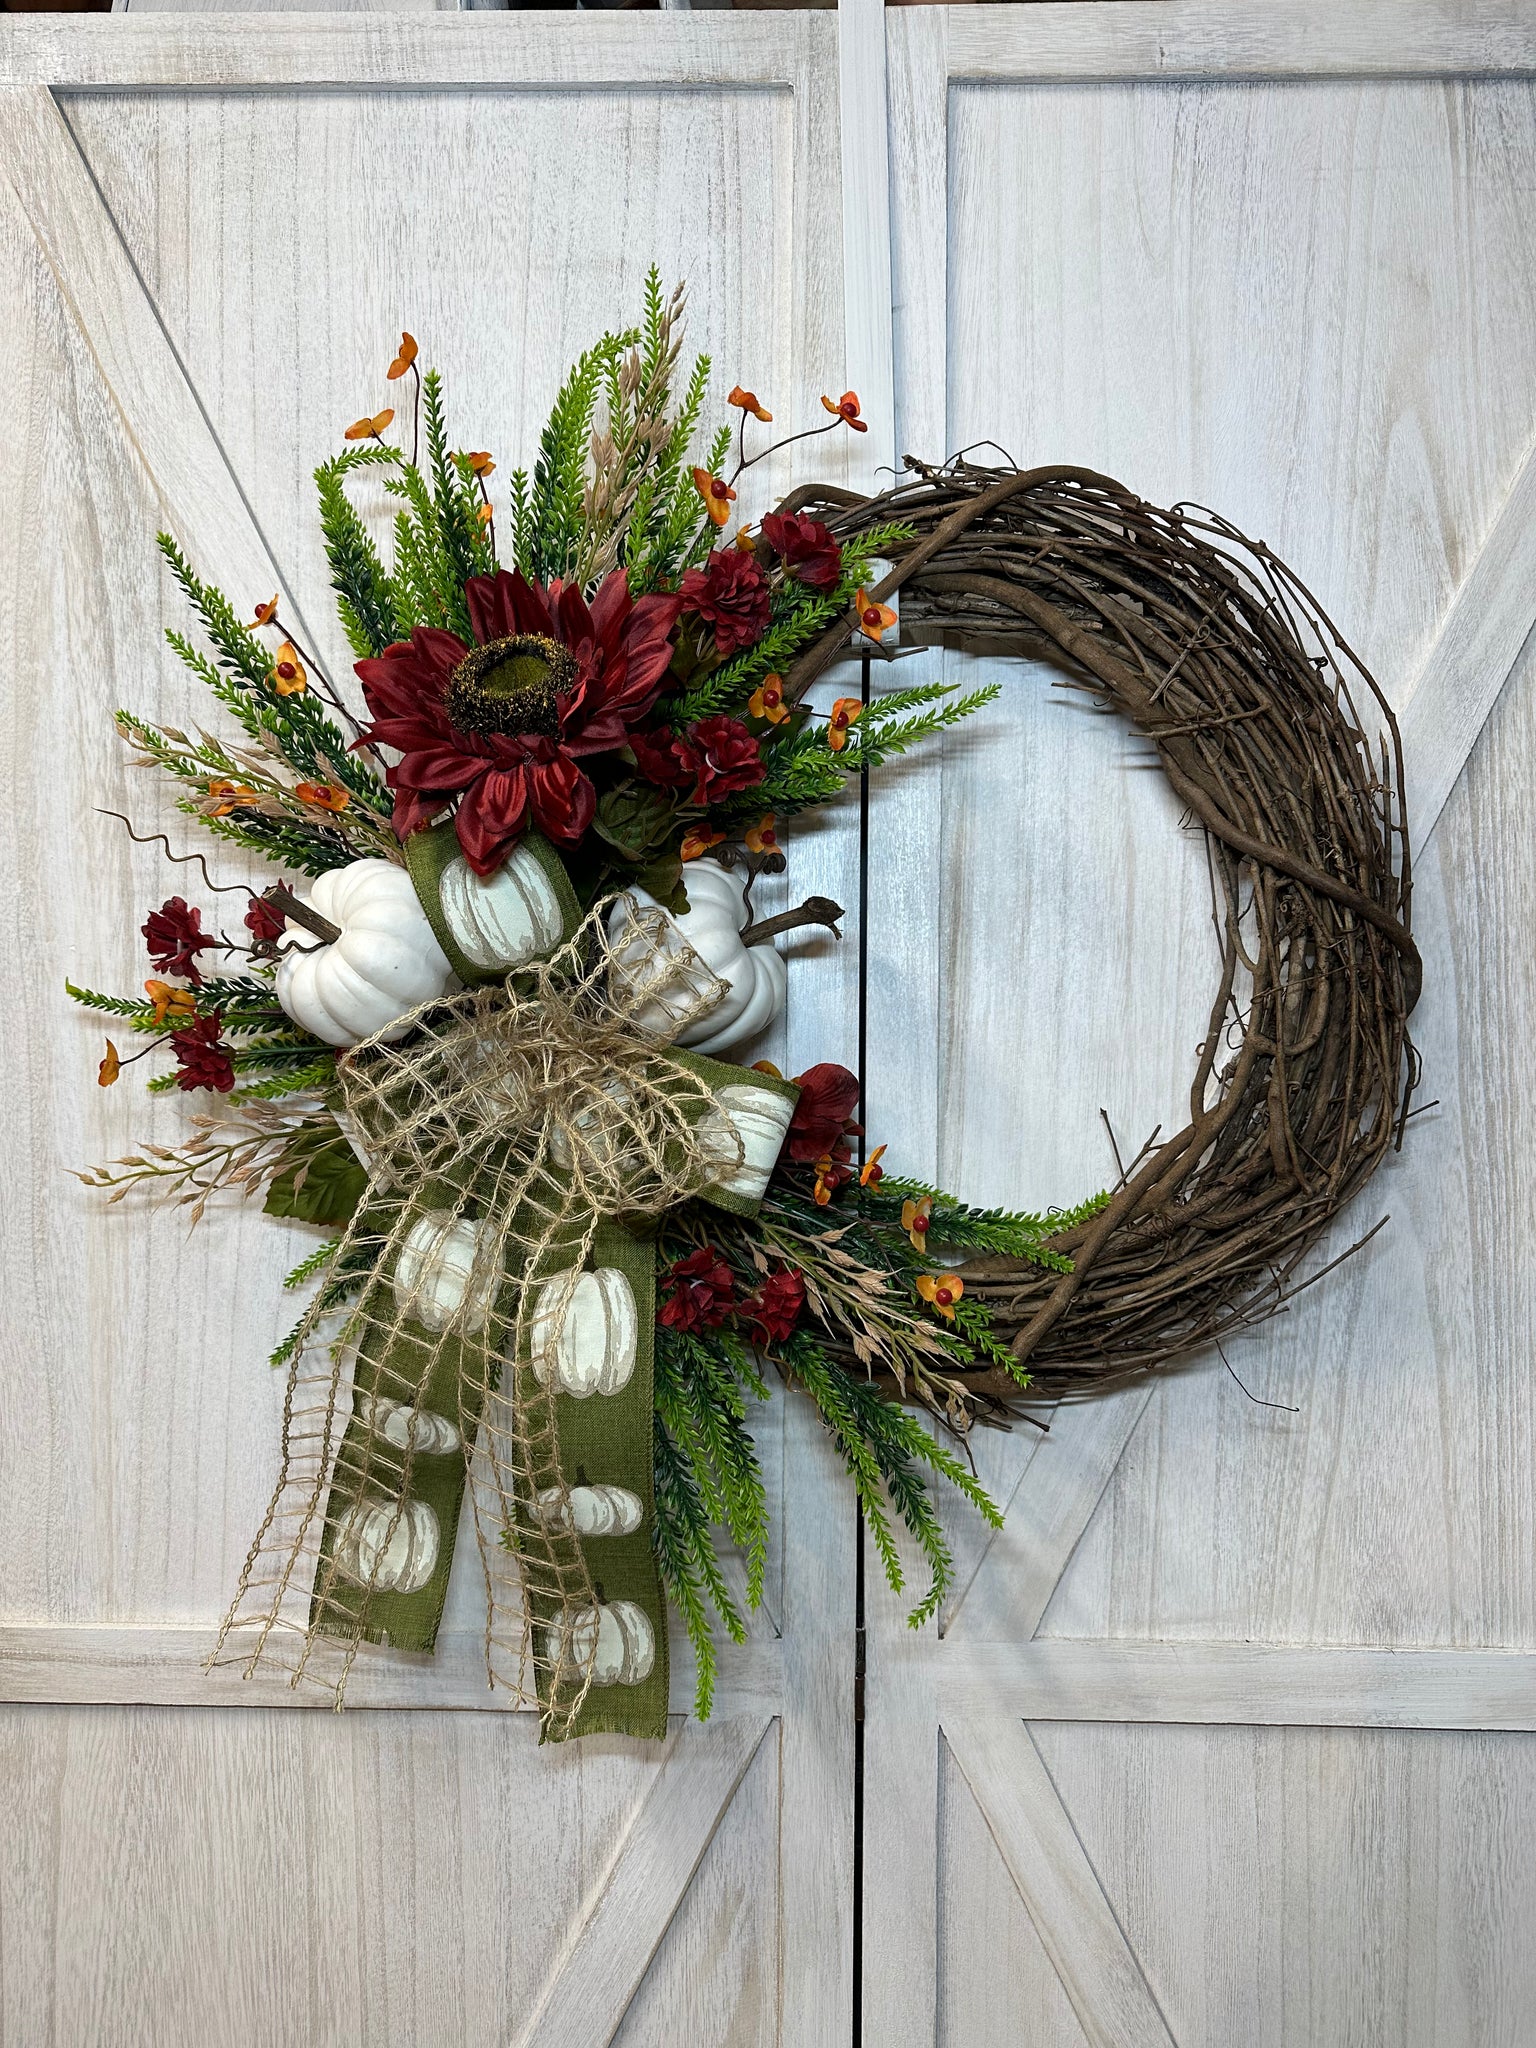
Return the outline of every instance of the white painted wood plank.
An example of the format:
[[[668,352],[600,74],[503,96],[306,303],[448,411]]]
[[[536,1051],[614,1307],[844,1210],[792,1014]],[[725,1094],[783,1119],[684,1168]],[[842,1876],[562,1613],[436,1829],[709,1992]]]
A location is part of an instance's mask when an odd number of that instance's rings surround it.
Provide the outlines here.
[[[1245,7],[1218,0],[1162,0],[1153,8],[1138,0],[1107,0],[1090,8],[1062,0],[1020,10],[1002,4],[957,8],[951,28],[951,77],[959,79],[1073,81],[1399,77],[1427,74],[1527,75],[1536,69],[1536,22],[1520,0],[1354,0],[1345,8],[1326,0],[1292,0],[1285,7]]]
[[[888,1592],[873,1547],[866,1542],[862,2029],[866,2048],[933,2048],[939,1959],[939,1740],[926,1667],[916,1660],[886,1661],[885,1646],[893,1637],[907,1637],[907,1600]],[[942,986],[941,905],[934,883],[934,853],[939,840],[943,770],[941,741],[902,768],[872,778],[868,954],[868,1052],[864,1117],[870,1146],[886,1142],[890,1169],[931,1182],[939,1167],[939,1012]],[[895,398],[894,451],[930,454],[946,445],[943,351],[946,176],[944,38],[949,9],[932,7],[884,15],[889,57],[887,148],[890,183],[892,346],[901,372]],[[904,662],[897,675],[902,684],[941,674],[948,657],[936,649]],[[961,1559],[980,1538],[962,1519],[952,1539]]]
[[[1531,1731],[1536,1730],[1536,1654],[1512,1651],[1351,1649],[1316,1646],[1213,1643],[1128,1643],[1039,1640],[1032,1644],[972,1643],[949,1645],[932,1661],[929,1677],[943,1722],[996,1710],[1034,1721],[1046,1720]]]
[[[1090,2048],[1178,2048],[1157,1999],[1129,1945],[1025,1726],[999,1717],[946,1720],[944,1737],[980,1808],[1074,2010]]]
[[[514,2039],[632,1827],[668,1746],[593,1739],[557,1750],[539,1747],[535,1721],[464,1714],[231,1714],[171,1708],[85,1707],[59,1711],[0,1706],[0,1776],[7,1793],[0,1839],[0,2040],[35,2048],[421,2048],[429,2042],[503,2048]],[[777,1911],[770,1891],[744,1894],[711,1853],[690,1889],[682,1914],[717,1951],[771,1945]],[[738,1796],[724,1833],[742,1858],[772,1856],[774,1810]],[[673,1975],[670,1935],[654,1971],[667,1979],[674,2038],[685,2034],[690,1993]],[[742,2025],[735,2038],[765,2048],[764,2037]]]
[[[884,0],[841,0],[838,8],[839,122],[842,161],[844,312],[846,335],[845,372],[848,386],[858,391],[868,430],[847,453],[849,487],[872,492],[889,483],[894,451],[894,389],[891,321],[892,287]]]
[[[260,1671],[247,1680],[237,1660],[206,1668],[213,1637],[211,1629],[148,1624],[78,1625],[7,1623],[0,1626],[0,1701],[37,1704],[111,1703],[170,1706],[295,1708],[334,1707],[329,1694]],[[362,1650],[346,1697],[349,1709],[516,1711],[507,1693],[490,1689],[485,1678],[483,1629],[446,1631],[432,1659]],[[778,1639],[765,1635],[725,1651],[715,1701],[721,1718],[746,1712],[775,1713],[780,1704],[782,1657]],[[673,1643],[675,1712],[692,1708],[692,1657],[679,1630]],[[238,1660],[239,1639],[230,1639],[225,1654]]]
[[[674,1741],[605,1882],[518,2040],[519,2048],[608,2048],[670,1923],[770,1723],[756,1716],[685,1729]]]
[[[876,1578],[879,1560],[867,1560],[865,1722],[864,1730],[862,2032],[863,2048],[933,2048],[940,1965],[939,1886],[939,1732],[932,1684],[934,1664],[931,1654],[886,1656],[887,1647],[905,1626],[899,1603]]]
[[[1030,1732],[1121,1924],[1185,2048],[1510,2048],[1525,2048],[1536,1997],[1536,1745],[1524,1736],[1330,1730],[1103,1728],[1037,1723]],[[1000,2015],[1029,2014],[1024,2037],[1036,2048],[1031,1997],[1040,1973],[995,1919],[972,1923],[973,1889],[956,1898],[950,1970],[983,1974]],[[1018,2033],[979,2014],[976,2027],[950,2038],[971,2048],[1018,2042]],[[984,1846],[993,1889],[1007,1882]],[[1041,2028],[1041,2042],[1066,2048],[1066,2038]]]
[[[318,86],[487,90],[506,83],[625,87],[707,84],[744,88],[789,84],[807,46],[830,54],[835,49],[836,23],[827,12],[797,11],[639,14],[619,12],[436,12],[417,14],[310,13],[266,15],[253,35],[249,16],[199,14],[194,17],[131,13],[125,18],[27,16],[0,18],[0,82],[125,91],[149,88]],[[834,204],[824,188],[818,203]]]

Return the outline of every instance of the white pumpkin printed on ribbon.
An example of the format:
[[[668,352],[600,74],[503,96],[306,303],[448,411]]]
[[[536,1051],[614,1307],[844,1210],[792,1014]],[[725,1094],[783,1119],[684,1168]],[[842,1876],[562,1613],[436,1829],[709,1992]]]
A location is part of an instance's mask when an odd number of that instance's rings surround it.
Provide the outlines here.
[[[579,1484],[566,1491],[556,1485],[542,1490],[538,1497],[538,1515],[546,1527],[571,1531],[582,1537],[628,1536],[639,1530],[643,1517],[643,1504],[638,1494],[617,1484]]]
[[[655,1665],[655,1638],[651,1623],[643,1608],[633,1601],[623,1599],[579,1608],[555,1621],[545,1630],[545,1655],[552,1668],[578,1678],[591,1662],[591,1683],[595,1686],[634,1685],[643,1682]]]
[[[633,1291],[625,1274],[617,1268],[602,1267],[573,1276],[564,1274],[541,1285],[531,1319],[530,1364],[541,1385],[548,1385],[552,1375],[559,1390],[576,1399],[615,1395],[627,1386],[635,1370],[639,1336],[638,1313]]]
[[[440,1552],[440,1526],[431,1504],[417,1498],[399,1502],[381,1499],[360,1501],[346,1516],[338,1529],[333,1556],[339,1575],[372,1591],[409,1594],[422,1590],[431,1579]]]
[[[275,991],[282,1008],[298,1025],[331,1046],[350,1046],[378,1033],[390,1039],[401,1034],[387,1029],[422,1004],[443,994],[456,981],[405,869],[385,859],[368,858],[322,874],[312,884],[309,900],[314,910],[341,930],[334,942],[318,942],[299,925],[288,922],[289,945],[277,967]]]
[[[787,966],[771,943],[747,946],[740,935],[748,920],[745,899],[747,876],[744,870],[728,869],[707,858],[689,862],[684,877],[690,908],[682,914],[665,913],[666,941],[680,953],[682,940],[728,988],[717,1005],[676,1034],[677,1044],[713,1057],[758,1035],[783,1011],[787,995]],[[642,974],[648,984],[656,971],[650,947],[638,934],[626,939],[634,924],[631,902],[621,897],[609,914],[609,932],[616,949],[612,971],[622,985],[628,972],[632,989]],[[634,1019],[641,1031],[667,1036],[677,1018],[696,1006],[697,980],[681,972],[673,983],[662,982]],[[627,893],[639,904],[660,910],[657,900],[638,887]]]
[[[575,1112],[568,1124],[556,1124],[550,1129],[547,1149],[550,1162],[561,1171],[572,1171],[578,1166],[587,1173],[605,1174],[618,1167],[641,1162],[639,1149],[624,1142],[628,1134],[628,1113],[633,1110],[634,1098],[630,1089],[616,1076],[603,1082],[601,1091],[623,1114],[617,1132],[610,1127],[611,1120],[597,1105]]]
[[[471,966],[484,971],[514,969],[554,947],[562,937],[564,922],[560,902],[544,865],[526,844],[519,845],[488,878],[477,875],[461,854],[445,866],[438,885],[441,913],[454,942]]]
[[[710,1182],[724,1191],[755,1200],[762,1197],[782,1147],[793,1112],[793,1101],[777,1091],[746,1083],[732,1084],[716,1090],[713,1105],[696,1125],[696,1137],[705,1155],[720,1162]]]
[[[425,1329],[436,1333],[456,1320],[463,1334],[473,1334],[485,1326],[499,1290],[501,1277],[481,1251],[485,1225],[445,1210],[426,1211],[412,1226],[397,1257],[392,1283],[397,1305]]]
[[[446,1455],[460,1449],[461,1439],[458,1429],[447,1417],[433,1410],[416,1408],[381,1395],[364,1393],[358,1396],[356,1410],[359,1420],[385,1441],[399,1449],[413,1448],[416,1454],[431,1456]],[[414,1444],[411,1438],[414,1418]]]

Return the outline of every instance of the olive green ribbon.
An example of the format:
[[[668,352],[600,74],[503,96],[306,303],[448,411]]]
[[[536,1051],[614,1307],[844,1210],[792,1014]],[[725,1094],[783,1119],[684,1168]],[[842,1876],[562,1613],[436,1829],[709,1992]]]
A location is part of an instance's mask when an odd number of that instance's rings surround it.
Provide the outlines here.
[[[492,1601],[487,1648],[496,1634],[493,1576],[496,1548],[519,1577],[545,1740],[603,1731],[650,1738],[665,1734],[669,1687],[665,1596],[654,1550],[655,1229],[668,1200],[694,1194],[736,1214],[755,1214],[771,1158],[757,1174],[729,1117],[717,1172],[696,1171],[689,1147],[718,1146],[721,1104],[755,1102],[785,1124],[798,1092],[793,1083],[674,1048],[642,1033],[625,1038],[626,1017],[644,1006],[607,994],[601,954],[605,931],[600,911],[583,916],[560,857],[531,835],[519,849],[519,870],[502,881],[511,892],[522,877],[543,918],[537,950],[488,964],[485,914],[466,937],[466,882],[451,824],[417,836],[406,844],[422,906],[468,995],[450,998],[399,1050],[371,1041],[340,1065],[343,1092],[364,1146],[378,1163],[352,1234],[379,1256],[349,1327],[353,1333],[352,1413],[339,1434],[319,1545],[309,1630],[429,1654],[436,1645],[467,1488],[478,1456],[511,1476],[502,1486],[500,1527],[487,1532],[477,1488],[475,1521]],[[539,1102],[559,1101],[568,1065],[573,1101],[593,1100],[612,1122],[603,1133],[596,1163],[578,1158],[527,1160],[529,1115],[504,1071],[539,1074]],[[568,1383],[568,1336],[615,1300],[634,1322],[622,1330],[622,1385]],[[607,1170],[601,1144],[644,1150],[647,1134],[660,1165],[610,1210],[619,1183]],[[487,1083],[475,1088],[474,1057],[515,1019],[513,1067],[486,1065]],[[584,1019],[613,1054],[596,1085],[584,1063]],[[498,1271],[476,1274],[472,1247],[496,1227]],[[492,1403],[505,1410],[510,1382],[521,1434],[486,1422]],[[701,990],[691,1014],[705,1015],[718,984],[688,953]],[[604,1098],[649,1092],[651,1120]],[[462,1119],[462,1147],[442,1142],[445,1103]],[[586,1117],[573,1111],[566,1150],[580,1146]],[[430,1168],[408,1189],[400,1183],[412,1161]],[[481,1326],[472,1327],[465,1299],[484,1301]]]

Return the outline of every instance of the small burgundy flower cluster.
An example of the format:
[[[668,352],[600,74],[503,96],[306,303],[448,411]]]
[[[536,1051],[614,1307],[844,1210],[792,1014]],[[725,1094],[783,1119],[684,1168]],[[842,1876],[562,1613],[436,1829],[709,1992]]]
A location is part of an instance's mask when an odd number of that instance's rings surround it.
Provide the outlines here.
[[[863,1127],[850,1116],[861,1094],[857,1076],[837,1063],[818,1063],[796,1078],[800,1090],[780,1158],[789,1162],[815,1167],[815,1200],[823,1206],[837,1189],[855,1176],[849,1138],[860,1135]]]
[[[630,743],[640,768],[648,780],[664,788],[689,791],[688,801],[696,805],[710,804],[762,781],[765,771],[756,740],[741,720],[720,713],[697,721],[682,732],[665,728],[631,734]]]
[[[190,1020],[185,1027],[171,1032],[171,1044],[178,1062],[176,1085],[184,1091],[207,1088],[224,1094],[234,1089],[236,1077],[230,1048],[221,1041],[222,1012],[213,1011]]]
[[[197,954],[220,946],[220,941],[203,933],[200,910],[175,896],[150,913],[142,928],[152,964],[161,972],[183,976],[195,989],[203,984]],[[178,1063],[176,1083],[185,1092],[205,1087],[225,1094],[233,1090],[236,1078],[231,1048],[222,1042],[222,1012],[214,1011],[189,1018],[169,1035]],[[256,929],[250,912],[246,922]]]
[[[219,942],[203,932],[200,911],[178,896],[168,899],[157,911],[151,911],[141,930],[146,940],[152,964],[161,972],[183,976],[196,988],[203,978],[196,957],[201,951],[216,948]]]
[[[736,1297],[736,1277],[715,1246],[705,1246],[675,1263],[667,1275],[656,1321],[683,1334],[718,1329],[732,1317],[744,1324],[753,1343],[783,1342],[793,1332],[804,1306],[805,1284],[802,1272],[784,1264],[765,1277],[754,1293],[741,1300]]]

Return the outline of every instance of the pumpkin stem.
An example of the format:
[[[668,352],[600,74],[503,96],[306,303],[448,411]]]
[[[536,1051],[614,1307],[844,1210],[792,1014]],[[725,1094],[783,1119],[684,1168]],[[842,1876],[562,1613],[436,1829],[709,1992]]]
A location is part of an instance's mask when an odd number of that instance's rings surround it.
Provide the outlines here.
[[[342,938],[342,929],[313,908],[298,898],[287,884],[279,883],[266,892],[267,899],[275,910],[328,944]]]
[[[824,926],[840,939],[842,935],[836,922],[844,915],[843,908],[827,897],[811,896],[796,908],[748,924],[740,934],[745,945],[764,944],[780,933],[812,925]]]

